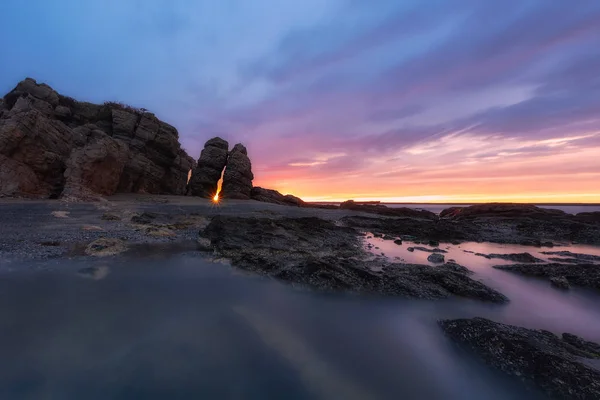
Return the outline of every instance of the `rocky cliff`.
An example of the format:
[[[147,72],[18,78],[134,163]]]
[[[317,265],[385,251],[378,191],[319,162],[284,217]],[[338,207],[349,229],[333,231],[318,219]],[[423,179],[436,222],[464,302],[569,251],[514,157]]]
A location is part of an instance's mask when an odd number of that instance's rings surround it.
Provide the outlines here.
[[[15,196],[41,198],[76,197],[85,198],[122,192],[165,194],[186,194],[189,170],[194,169],[195,163],[180,146],[177,130],[148,112],[115,103],[99,105],[78,101],[59,94],[49,86],[28,78],[21,82],[0,101],[0,196]]]

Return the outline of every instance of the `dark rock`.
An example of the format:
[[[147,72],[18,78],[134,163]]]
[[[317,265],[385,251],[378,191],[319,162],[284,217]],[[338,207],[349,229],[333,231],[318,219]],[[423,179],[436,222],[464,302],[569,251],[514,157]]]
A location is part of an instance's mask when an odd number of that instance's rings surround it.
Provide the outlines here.
[[[395,242],[394,243],[398,245],[402,245],[403,243],[401,239],[397,239],[393,241]]]
[[[535,257],[529,253],[524,252],[524,253],[500,254],[491,253],[491,254],[475,253],[475,255],[483,257],[490,259],[501,259],[506,260],[523,263],[539,263],[544,261],[540,259]]]
[[[414,252],[415,248],[413,247],[409,247],[408,246],[407,251],[412,252]]]
[[[565,277],[571,285],[593,288],[600,290],[600,265],[594,264],[578,264],[551,263],[547,264],[526,264],[500,265],[494,266],[494,268],[517,273],[526,276],[538,277],[548,279]]]
[[[597,211],[593,212],[585,212],[576,214],[576,218],[587,222],[593,222],[600,223],[600,211]]]
[[[96,105],[77,101],[61,95],[45,84],[39,84],[28,77],[3,98],[3,111],[0,116],[0,195],[9,196],[47,198],[63,197],[85,199],[94,199],[101,195],[110,195],[116,192],[131,192],[177,194],[185,194],[188,173],[195,163],[179,146],[177,130],[150,114],[114,103]]]
[[[305,203],[299,198],[291,195],[284,195],[279,192],[275,190],[270,189],[266,189],[259,187],[253,187],[251,190],[251,199],[258,201],[283,205],[303,207]]]
[[[558,277],[551,277],[550,280],[552,286],[562,289],[569,289],[570,287],[569,281],[568,281],[566,277],[562,276]]]
[[[332,222],[314,218],[291,218],[277,219],[216,216],[200,234],[201,238],[209,239],[213,250],[219,255],[228,258],[235,266],[268,275],[278,279],[326,290],[336,290],[431,299],[459,296],[500,303],[508,301],[505,296],[460,272],[449,269],[409,264],[390,264],[381,269],[381,261],[373,261],[362,247],[359,233],[353,229],[336,225]]]
[[[569,251],[547,251],[540,253],[547,255],[554,255],[562,257],[566,257],[577,260],[582,261],[587,261],[600,262],[600,256],[594,255],[585,254],[577,253],[573,253]]]
[[[102,220],[109,221],[120,221],[121,219],[121,217],[115,214],[109,213],[104,213],[101,217]]]
[[[433,253],[429,255],[427,259],[429,262],[436,263],[444,263],[445,259],[444,255],[442,254],[437,253]]]
[[[158,215],[154,213],[147,212],[143,212],[143,213],[139,215],[135,215],[131,218],[131,222],[137,224],[143,224],[143,225],[152,223],[156,219]]]
[[[551,398],[564,399],[600,399],[600,372],[582,362],[579,357],[592,358],[599,358],[598,344],[583,341],[573,335],[566,334],[562,339],[547,331],[534,330],[498,323],[482,318],[446,320],[438,322],[446,335],[459,345],[475,353],[489,365],[520,382],[528,388],[541,391]]]
[[[567,216],[567,214],[561,210],[541,208],[530,204],[504,203],[487,203],[485,204],[480,204],[467,207],[453,207],[443,210],[440,214],[440,218],[453,219],[459,220],[462,219],[469,219],[486,217],[497,218],[521,218],[525,217],[535,219],[544,219]]]
[[[472,274],[472,271],[465,267],[457,263],[453,260],[448,260],[442,265],[435,266],[438,268],[443,268],[448,269],[455,272],[466,274]]]
[[[228,159],[228,142],[218,137],[214,137],[206,142],[196,166],[192,174],[189,186],[189,190],[192,195],[207,198],[213,198],[217,192],[218,183],[221,178]]]
[[[227,166],[223,175],[222,194],[224,198],[235,199],[241,199],[246,200],[251,198],[252,182],[254,178],[251,167],[251,162],[247,154],[247,150],[243,145],[238,143],[234,147],[228,155]]]
[[[416,247],[411,247],[412,250],[409,251],[413,251],[415,250],[432,253],[448,253],[446,252],[448,251],[437,248],[431,249],[419,246],[414,246]]]
[[[420,218],[431,220],[437,220],[438,218],[436,214],[425,210],[418,210],[404,207],[400,208],[390,208],[384,205],[378,204],[358,203],[352,200],[348,200],[340,204],[339,209],[357,211],[389,216]]]

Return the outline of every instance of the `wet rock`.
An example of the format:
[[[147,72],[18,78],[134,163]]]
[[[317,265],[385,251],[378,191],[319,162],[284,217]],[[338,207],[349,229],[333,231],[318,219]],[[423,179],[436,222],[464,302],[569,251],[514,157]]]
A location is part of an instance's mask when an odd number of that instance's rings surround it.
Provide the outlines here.
[[[403,243],[401,239],[397,239],[393,241],[395,242],[394,243],[398,245],[402,245]]]
[[[251,199],[253,200],[275,204],[293,206],[302,207],[306,204],[301,199],[295,196],[291,195],[284,195],[279,192],[275,190],[270,189],[266,189],[259,187],[252,187],[251,192]]]
[[[491,254],[475,253],[475,255],[483,257],[490,259],[501,259],[506,260],[523,263],[539,263],[544,261],[540,259],[535,257],[529,253],[524,252],[524,253],[500,254],[491,253]]]
[[[131,222],[137,224],[144,225],[152,223],[159,216],[155,213],[149,212],[144,212],[140,214],[132,216],[131,218]]]
[[[61,95],[45,84],[39,84],[28,77],[2,99],[4,109],[0,116],[0,195],[14,197],[93,199],[119,192],[185,194],[188,172],[195,162],[181,149],[176,129],[150,114],[116,103],[97,105],[77,101]]]
[[[569,281],[568,281],[566,277],[562,276],[558,277],[551,277],[550,280],[551,284],[555,287],[561,289],[569,289],[570,287]]]
[[[413,247],[409,247],[408,246],[407,251],[412,252],[416,251],[415,250],[415,248]]]
[[[254,177],[251,166],[251,162],[247,154],[247,150],[242,144],[237,143],[228,155],[227,166],[223,175],[222,194],[224,198],[235,199],[241,199],[246,200],[251,198],[252,184]]]
[[[581,261],[587,261],[600,262],[600,256],[587,254],[575,253],[568,251],[548,251],[540,253],[547,255],[554,255],[562,257],[565,257]]]
[[[464,266],[460,265],[456,261],[452,260],[448,260],[442,265],[435,266],[438,268],[443,268],[456,272],[464,274],[472,274],[473,272]]]
[[[214,137],[206,142],[196,166],[192,174],[189,186],[190,195],[207,198],[211,198],[217,193],[218,183],[222,176],[223,170],[227,164],[228,152],[228,142],[218,137]]]
[[[126,251],[127,247],[123,241],[119,239],[113,238],[101,238],[96,240],[91,243],[86,247],[85,252],[87,255],[100,257],[116,255]]]
[[[600,398],[600,371],[581,362],[581,358],[598,358],[597,344],[583,341],[573,335],[565,334],[562,339],[547,331],[534,330],[498,323],[482,318],[446,320],[438,322],[446,335],[456,343],[481,357],[487,364],[520,382],[532,390],[539,390],[551,398],[564,399],[593,399]]]
[[[445,260],[445,258],[443,254],[435,253],[431,254],[430,254],[427,259],[429,262],[436,263],[443,263]]]
[[[551,263],[547,264],[528,264],[496,265],[494,268],[517,273],[523,275],[548,279],[565,277],[571,285],[593,288],[600,290],[600,265],[594,264],[578,264]]]
[[[314,218],[284,218],[280,219],[216,216],[200,234],[201,238],[210,240],[211,247],[218,255],[230,259],[235,266],[270,276],[281,280],[325,290],[337,290],[418,298],[434,299],[459,296],[500,303],[508,301],[505,296],[460,272],[425,265],[403,264],[390,264],[381,269],[381,261],[373,260],[363,248],[360,234],[353,229],[337,225],[332,222]]]
[[[416,250],[420,251],[432,253],[447,253],[447,251],[442,249],[436,248],[432,249],[419,246],[414,246],[416,247],[410,247],[414,250],[409,250],[412,251]]]

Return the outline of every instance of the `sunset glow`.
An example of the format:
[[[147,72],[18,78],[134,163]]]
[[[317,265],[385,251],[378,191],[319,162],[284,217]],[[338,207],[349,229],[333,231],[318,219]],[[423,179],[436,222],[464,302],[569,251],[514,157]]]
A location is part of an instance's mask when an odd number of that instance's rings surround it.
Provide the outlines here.
[[[565,1],[489,1],[447,0],[430,7],[417,0],[383,0],[376,3],[332,0],[234,2],[234,7],[204,2],[163,3],[149,0],[141,14],[134,4],[91,2],[76,8],[38,1],[38,12],[49,22],[30,32],[28,12],[9,14],[0,30],[20,40],[6,42],[6,54],[20,54],[4,66],[0,88],[5,94],[27,73],[73,97],[98,102],[114,100],[151,110],[160,118],[178,127],[179,139],[188,154],[197,160],[206,140],[215,136],[246,145],[255,178],[253,184],[315,201],[367,200],[433,202],[474,202],[495,201],[600,203],[600,1],[581,1],[576,7]],[[95,54],[118,52],[118,63],[102,57],[102,63],[88,56],[90,45],[95,46]],[[111,26],[111,37],[128,40],[107,40],[101,26]],[[52,26],[52,41],[42,33]],[[219,38],[213,41],[197,41],[201,37]],[[40,54],[52,54],[40,64]],[[78,32],[78,40],[72,43],[72,32]],[[65,63],[69,59],[80,59],[82,63]]]

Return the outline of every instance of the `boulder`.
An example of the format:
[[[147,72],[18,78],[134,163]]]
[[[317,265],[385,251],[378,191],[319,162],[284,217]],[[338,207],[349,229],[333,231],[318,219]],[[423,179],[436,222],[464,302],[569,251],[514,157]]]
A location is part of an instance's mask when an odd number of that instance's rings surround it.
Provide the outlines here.
[[[222,175],[228,159],[228,142],[218,137],[214,137],[206,142],[196,166],[193,172],[189,185],[189,193],[192,195],[207,198],[212,198],[217,193],[218,187],[218,183]]]
[[[225,171],[223,175],[222,194],[223,198],[236,199],[242,199],[246,200],[251,198],[252,182],[254,178],[251,167],[251,162],[247,154],[247,150],[242,144],[237,143],[228,155]]]
[[[180,146],[176,129],[158,119],[152,114],[117,103],[106,103],[102,105],[80,102],[59,94],[47,85],[39,83],[28,77],[3,98],[0,116],[0,195],[42,198],[70,197],[81,198],[92,198],[117,192],[134,192],[164,194],[185,194],[189,171],[194,167],[194,160],[187,155]]]

